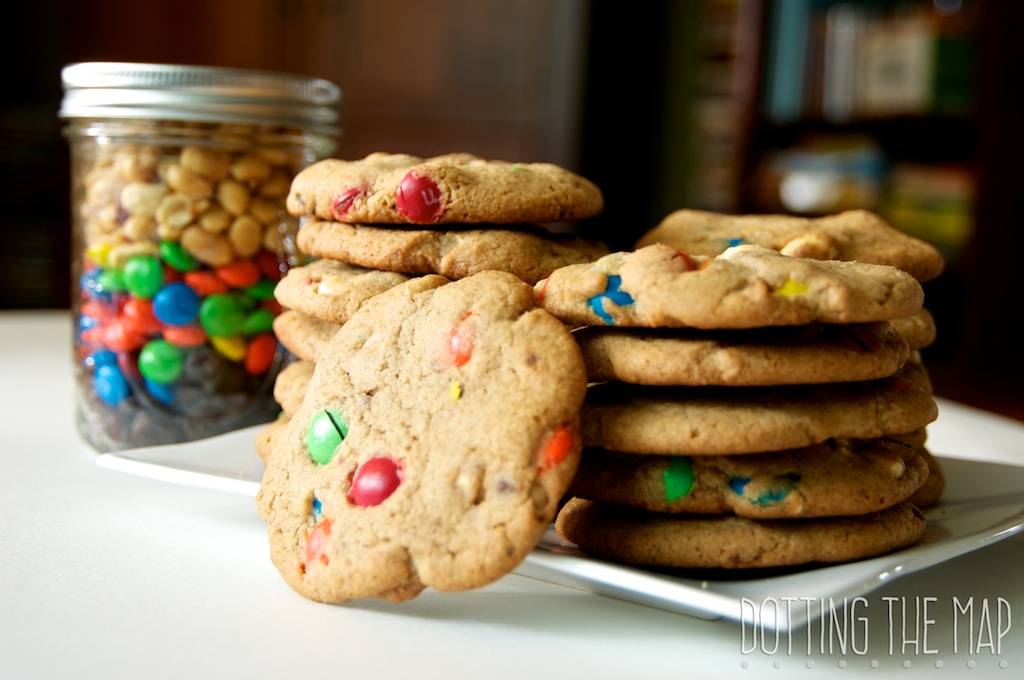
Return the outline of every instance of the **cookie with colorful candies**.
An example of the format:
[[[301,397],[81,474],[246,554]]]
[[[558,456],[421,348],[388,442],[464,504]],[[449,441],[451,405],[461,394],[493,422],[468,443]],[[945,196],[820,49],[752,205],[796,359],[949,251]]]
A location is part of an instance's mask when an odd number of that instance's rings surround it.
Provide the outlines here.
[[[603,208],[603,196],[598,187],[588,180],[564,168],[548,163],[519,163],[484,159],[467,153],[456,153],[427,158],[401,154],[373,153],[360,160],[324,159],[304,169],[293,180],[286,206],[291,214],[354,224],[525,224],[576,221],[597,215]]]
[[[576,469],[579,455],[578,412],[586,390],[586,376],[579,350],[565,326],[534,304],[531,287],[508,273],[489,271],[455,282],[433,275],[414,278],[370,299],[342,326],[319,357],[302,404],[283,424],[275,424],[256,446],[265,453],[266,471],[258,497],[258,509],[267,523],[272,560],[289,586],[308,598],[329,603],[373,597],[396,601],[412,598],[427,587],[448,591],[476,588],[502,577],[526,556],[546,530]]]
[[[936,278],[945,269],[942,253],[933,245],[894,228],[878,215],[866,210],[851,210],[832,215],[812,218],[789,215],[730,215],[698,210],[683,209],[673,212],[640,238],[635,245],[637,249],[659,242],[693,255],[716,256],[732,246],[745,243],[767,247],[793,257],[829,260],[845,260],[894,266],[909,273],[922,283]]]
[[[788,257],[770,249],[752,245],[735,245],[716,257],[693,256],[661,243],[635,250],[612,253],[592,263],[571,265],[556,270],[534,287],[539,304],[569,324],[635,327],[690,327],[708,329],[749,328],[816,323],[859,323],[883,321],[911,316],[920,310],[925,296],[920,283],[907,273],[891,266],[852,262]]]
[[[706,514],[732,513],[738,516],[763,519],[860,515],[881,510],[911,498],[927,481],[930,465],[917,449],[898,441],[884,438],[870,440],[834,439],[797,449],[749,454],[674,456],[632,454],[593,448],[585,449],[569,495],[659,512]]]

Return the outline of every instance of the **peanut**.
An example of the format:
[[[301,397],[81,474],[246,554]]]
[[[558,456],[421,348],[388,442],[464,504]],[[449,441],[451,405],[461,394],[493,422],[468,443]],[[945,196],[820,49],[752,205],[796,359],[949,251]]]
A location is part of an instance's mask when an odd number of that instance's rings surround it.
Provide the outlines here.
[[[263,231],[263,227],[256,219],[249,215],[238,216],[232,223],[228,233],[228,238],[235,252],[239,258],[248,258],[260,251]]]
[[[216,197],[221,206],[229,213],[234,216],[238,216],[244,214],[249,206],[250,196],[248,189],[240,183],[231,179],[218,182],[216,193]]]
[[[217,267],[230,263],[234,258],[234,251],[229,240],[222,235],[210,233],[198,225],[191,225],[182,232],[180,240],[182,247],[197,260],[211,267]]]
[[[228,152],[192,146],[187,146],[182,149],[179,162],[185,168],[212,182],[220,181],[226,177],[230,166],[231,158]]]

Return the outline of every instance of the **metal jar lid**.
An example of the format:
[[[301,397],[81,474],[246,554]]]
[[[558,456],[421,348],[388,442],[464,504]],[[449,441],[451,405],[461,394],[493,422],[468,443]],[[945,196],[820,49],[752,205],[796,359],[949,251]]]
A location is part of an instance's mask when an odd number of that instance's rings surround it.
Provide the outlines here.
[[[61,72],[64,94],[59,113],[61,118],[124,118],[214,122],[230,122],[297,127],[332,136],[337,135],[338,107],[341,96],[340,87],[326,80],[282,73],[218,67],[108,62],[83,62],[65,66]]]

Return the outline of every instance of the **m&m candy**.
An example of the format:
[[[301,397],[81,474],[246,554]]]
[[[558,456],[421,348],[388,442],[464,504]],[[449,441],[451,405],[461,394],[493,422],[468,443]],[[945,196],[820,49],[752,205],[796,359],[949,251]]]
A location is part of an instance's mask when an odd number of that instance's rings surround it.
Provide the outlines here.
[[[306,448],[312,460],[320,464],[327,464],[334,458],[338,447],[348,434],[348,427],[342,414],[336,411],[324,410],[316,414],[311,421],[307,431],[306,440]]]
[[[153,340],[145,345],[140,351],[138,359],[138,368],[143,377],[158,383],[165,384],[175,382],[182,372],[184,358],[181,349],[165,340]]]
[[[173,282],[160,289],[153,298],[153,310],[156,317],[168,325],[184,325],[192,322],[198,317],[201,301],[199,295],[183,282]]]
[[[346,499],[355,506],[366,507],[379,505],[392,495],[401,483],[401,469],[397,462],[390,458],[381,456],[377,456],[369,459],[360,465],[353,476],[350,490]]]

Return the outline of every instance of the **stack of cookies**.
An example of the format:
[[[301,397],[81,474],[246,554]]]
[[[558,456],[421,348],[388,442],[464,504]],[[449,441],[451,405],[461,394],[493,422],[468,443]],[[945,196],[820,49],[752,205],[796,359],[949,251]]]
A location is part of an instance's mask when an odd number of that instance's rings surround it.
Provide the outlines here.
[[[508,272],[531,285],[560,266],[591,261],[609,252],[603,244],[556,231],[557,226],[597,215],[603,207],[603,195],[593,183],[561,167],[543,163],[520,164],[482,159],[468,154],[452,154],[426,159],[408,155],[376,153],[356,162],[331,159],[318,162],[295,176],[286,204],[290,213],[304,220],[297,237],[297,250],[316,261],[289,270],[275,289],[275,298],[286,309],[273,324],[278,339],[298,360],[285,368],[275,384],[275,398],[289,416],[301,401],[315,363],[327,342],[366,300],[413,277],[434,274],[456,281],[487,269]]]
[[[595,185],[557,166],[486,161],[465,154],[431,158],[374,154],[359,162],[321,161],[296,176],[286,205],[305,221],[297,234],[297,248],[315,261],[288,271],[274,293],[284,310],[274,327],[281,342],[298,358],[279,375],[274,393],[285,415],[258,435],[256,447],[266,465],[257,508],[268,524],[272,560],[290,586],[310,599],[334,603],[371,596],[393,601],[411,599],[428,586],[447,591],[480,587],[508,573],[529,553],[549,527],[577,467],[582,446],[578,418],[588,383],[581,353],[568,328],[534,302],[533,284],[561,266],[591,261],[608,253],[603,245],[553,231],[554,224],[594,216],[604,204]]]
[[[548,311],[575,328],[591,384],[580,418],[585,451],[569,493],[574,497],[561,509],[555,526],[563,537],[595,557],[648,566],[694,568],[757,568],[851,561],[912,545],[926,528],[917,504],[933,504],[942,488],[940,470],[930,473],[924,430],[937,414],[926,371],[912,357],[911,345],[890,321],[924,317],[921,281],[942,271],[939,252],[888,227],[867,213],[854,213],[821,220],[711,216],[670,237],[655,230],[632,251],[611,254],[591,264],[564,267],[536,285],[534,294]],[[699,242],[719,244],[716,252],[700,253]],[[789,229],[789,234],[769,242],[767,235]]]

